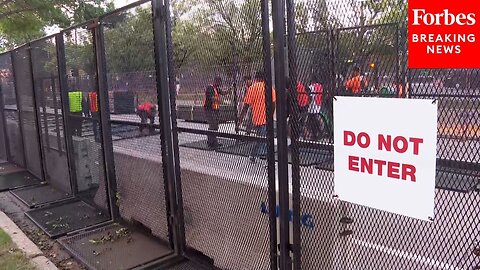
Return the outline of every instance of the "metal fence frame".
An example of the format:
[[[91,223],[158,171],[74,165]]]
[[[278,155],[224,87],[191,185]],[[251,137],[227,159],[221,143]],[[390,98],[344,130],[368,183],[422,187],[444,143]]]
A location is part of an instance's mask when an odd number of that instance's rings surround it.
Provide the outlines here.
[[[160,124],[153,127],[160,129],[163,170],[164,179],[153,179],[161,182],[165,189],[165,196],[157,199],[166,201],[170,246],[174,251],[175,257],[167,257],[165,261],[176,260],[179,255],[194,260],[203,260],[187,246],[185,235],[185,223],[179,150],[178,132],[201,135],[210,135],[246,141],[267,143],[268,182],[269,256],[270,269],[301,269],[301,183],[299,155],[299,148],[310,143],[300,141],[297,132],[292,132],[292,144],[291,148],[292,160],[292,181],[289,185],[289,171],[287,135],[288,126],[287,117],[287,82],[285,76],[286,70],[293,82],[297,82],[295,6],[294,0],[271,1],[273,28],[273,54],[275,69],[272,73],[271,58],[272,58],[269,23],[269,0],[261,0],[263,69],[266,73],[266,90],[267,134],[266,139],[254,136],[182,127],[177,126],[175,86],[175,72],[173,64],[172,27],[169,0],[141,0],[87,22],[64,29],[59,33],[30,42],[2,55],[8,54],[12,62],[12,73],[16,96],[17,109],[13,110],[18,114],[20,134],[24,141],[23,119],[18,96],[17,81],[12,53],[20,49],[30,48],[34,42],[50,38],[55,39],[61,105],[63,114],[63,133],[70,176],[69,180],[73,197],[77,196],[78,190],[73,148],[72,129],[68,115],[67,77],[64,34],[79,27],[86,26],[92,31],[100,111],[102,159],[107,188],[108,206],[111,218],[108,224],[122,220],[116,202],[117,189],[111,124],[121,124],[138,125],[131,122],[110,119],[107,70],[103,19],[110,15],[130,9],[145,3],[151,3],[154,42],[156,81]],[[359,27],[350,27],[337,29],[325,29],[329,36],[329,63],[332,73],[327,75],[332,80],[331,89],[327,89],[327,99],[333,99],[336,92],[336,61],[339,53],[334,40],[340,31],[354,29]],[[407,74],[402,74],[400,56],[399,23],[362,26],[371,27],[396,25],[396,56],[395,71],[396,79],[408,85],[410,81],[411,71],[407,69]],[[33,88],[34,114],[40,151],[40,162],[44,179],[46,167],[43,149],[50,146],[44,144],[41,137],[41,121],[34,89]],[[449,160],[437,158],[439,165],[480,170],[479,163]],[[277,136],[275,136],[271,89],[275,83],[277,93]],[[3,99],[0,99],[0,116],[6,125],[5,109]],[[294,131],[298,129],[299,120],[295,113],[291,124]],[[331,149],[333,144],[333,140],[328,144],[311,146]],[[275,137],[277,137],[278,162],[275,156]],[[30,50],[30,72],[34,69]],[[279,221],[276,216],[276,204],[279,204]],[[289,200],[290,184],[292,188],[292,204]],[[7,130],[4,127],[5,141],[8,146]],[[12,157],[8,147],[6,147],[7,158]],[[292,224],[290,224],[290,206],[292,210]],[[298,110],[298,105],[295,101],[293,110]],[[32,82],[35,89],[34,75],[32,71]],[[293,99],[297,99],[297,94],[294,90]],[[414,94],[410,97],[422,96],[422,94]],[[23,163],[26,167],[25,150]],[[60,136],[57,128],[60,148]],[[275,81],[270,80],[274,74]],[[276,188],[278,183],[278,200]]]

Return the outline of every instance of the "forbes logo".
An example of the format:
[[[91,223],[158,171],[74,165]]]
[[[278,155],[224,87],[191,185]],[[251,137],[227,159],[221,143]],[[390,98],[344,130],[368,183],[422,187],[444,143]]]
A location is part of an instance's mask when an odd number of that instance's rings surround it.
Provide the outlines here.
[[[301,224],[302,225],[310,229],[312,229],[315,227],[313,219],[313,215],[306,213],[300,216],[300,220]],[[266,214],[266,215],[269,213],[267,204],[265,202],[261,202],[261,213]],[[293,212],[290,208],[289,211],[289,221],[292,222],[293,220]],[[278,219],[280,212],[280,208],[277,204],[275,214],[276,212],[276,216]]]
[[[471,26],[476,24],[476,13],[467,13],[469,14],[462,13],[456,14],[450,13],[448,9],[444,9],[442,13],[429,13],[424,9],[412,9],[413,13],[413,21],[412,25],[416,26],[421,25],[433,26],[431,25],[439,26],[443,25],[447,26],[458,25],[462,26],[466,25]]]

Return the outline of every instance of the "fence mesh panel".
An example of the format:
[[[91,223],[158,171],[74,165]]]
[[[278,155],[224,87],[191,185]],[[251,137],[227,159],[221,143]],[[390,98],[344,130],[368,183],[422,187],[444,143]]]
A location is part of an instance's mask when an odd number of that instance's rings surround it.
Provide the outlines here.
[[[38,138],[34,94],[30,57],[28,46],[24,46],[12,52],[13,69],[15,73],[16,97],[18,100],[20,121],[23,134],[23,142],[25,149],[28,149],[28,154],[25,155],[25,167],[34,175],[40,179],[42,179],[42,161],[40,153],[40,146]]]
[[[96,65],[94,49],[92,31],[84,27],[79,27],[64,33],[66,66],[67,70],[68,86],[67,92],[69,109],[68,116],[69,126],[70,130],[67,139],[73,140],[73,153],[74,157],[78,192],[86,199],[93,203],[102,210],[108,210],[107,192],[104,165],[103,153],[101,139],[101,126],[99,114],[91,111],[89,107],[95,105],[95,103],[89,103],[90,96],[98,96]]]
[[[4,125],[6,137],[6,141],[9,155],[8,160],[22,166],[24,165],[24,155],[22,137],[20,127],[15,90],[15,86],[13,69],[11,61],[11,53],[5,53],[0,56],[1,72],[1,85],[3,106]]]
[[[70,179],[65,144],[63,120],[63,114],[61,106],[56,49],[55,38],[43,40],[31,44],[32,67],[38,113],[37,113],[40,124],[40,130],[45,166],[45,179],[56,188],[67,193],[71,193]]]
[[[407,1],[385,1],[386,5],[372,1],[338,1],[334,0],[320,1],[295,1],[297,54],[296,59],[299,80],[304,83],[301,73],[313,65],[302,58],[305,30],[325,31],[332,30],[333,63],[325,73],[334,71],[333,75],[325,77],[335,79],[333,87],[328,82],[323,89],[341,95],[423,98],[437,99],[438,105],[437,175],[435,197],[435,219],[431,223],[341,201],[334,198],[333,168],[320,164],[316,166],[300,167],[301,219],[301,269],[470,269],[478,267],[479,260],[475,253],[478,249],[478,235],[475,231],[479,224],[477,216],[480,211],[478,204],[480,198],[478,192],[478,113],[478,70],[408,70],[406,59],[407,53],[405,24]],[[348,79],[358,75],[365,77],[365,85],[354,89],[348,83]],[[304,137],[302,126],[297,126],[297,138],[300,143],[309,139]],[[331,104],[331,96],[326,95],[323,104]],[[319,58],[310,57],[309,61],[322,62]],[[321,42],[316,42],[318,50],[324,46]],[[378,117],[373,114],[364,117]],[[327,24],[322,18],[328,18]]]
[[[114,149],[115,170],[117,185],[117,203],[119,207],[121,217],[128,221],[141,224],[151,230],[152,234],[165,241],[169,242],[167,211],[162,163],[161,143],[159,125],[154,49],[152,17],[152,8],[150,2],[119,13],[113,14],[103,19],[102,24],[104,25],[108,87],[110,98],[110,124]]]
[[[189,249],[193,249],[213,260],[214,265],[222,269],[268,269],[270,263],[267,171],[266,150],[265,78],[263,64],[261,11],[260,0],[246,1],[206,1],[195,6],[193,12],[187,16],[181,4],[172,3],[173,64],[176,72],[177,114],[180,164],[186,244]],[[191,18],[202,18],[206,20],[196,24]],[[249,104],[248,110],[243,106]]]

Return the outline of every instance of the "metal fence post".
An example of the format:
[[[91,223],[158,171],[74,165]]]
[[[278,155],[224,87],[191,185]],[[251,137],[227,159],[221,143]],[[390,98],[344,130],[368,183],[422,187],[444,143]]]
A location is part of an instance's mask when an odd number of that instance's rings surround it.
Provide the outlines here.
[[[279,267],[281,270],[286,269],[291,269],[290,244],[289,238],[290,234],[289,229],[289,207],[288,162],[287,127],[287,101],[285,70],[285,52],[284,48],[285,36],[285,0],[272,0],[272,4],[274,45],[275,82],[277,93],[277,135],[278,167],[280,222],[280,263]]]
[[[178,148],[178,141],[176,125],[175,92],[175,79],[173,67],[173,53],[171,45],[171,30],[168,1],[152,0],[154,31],[155,57],[157,87],[160,122],[162,135],[162,155],[165,184],[168,190],[170,211],[169,222],[171,238],[171,242],[173,242],[173,248],[176,254],[182,254],[185,249],[185,233],[184,228],[182,192],[180,180],[180,172]]]
[[[290,80],[291,81],[290,90],[293,96],[290,100],[293,104],[292,114],[293,118],[291,130],[292,183],[292,208],[293,216],[292,225],[293,241],[292,245],[293,257],[293,269],[297,270],[301,269],[301,242],[300,219],[300,170],[299,149],[298,140],[302,133],[305,122],[305,116],[301,114],[297,100],[298,93],[296,88],[298,79],[297,69],[296,48],[296,35],[295,12],[295,5],[294,0],[286,0],[287,32],[288,63]]]
[[[70,126],[69,115],[69,109],[68,88],[66,68],[65,47],[63,33],[60,33],[55,36],[55,40],[57,57],[57,63],[59,82],[59,88],[63,119],[63,132],[64,134],[67,159],[67,163],[69,168],[70,182],[72,195],[75,196],[78,192],[76,168],[74,153],[73,139]]]
[[[32,90],[31,88],[32,93],[33,101],[32,99],[33,107],[33,112],[34,122],[37,126],[36,130],[39,149],[41,170],[41,176],[43,181],[46,181],[45,173],[46,171],[46,166],[44,156],[44,146],[42,142],[41,131],[41,122],[40,118],[38,114],[38,109],[37,98],[35,88],[36,90],[36,85],[34,76],[34,72],[32,58],[32,45],[30,42],[28,45],[29,64],[32,86]],[[48,141],[48,132],[46,135]],[[44,125],[47,125],[46,121]]]
[[[63,155],[61,140],[59,124],[58,109],[58,105],[56,89],[56,84],[55,79],[53,74],[51,74],[52,94],[54,110],[55,118],[55,123],[57,139],[58,150],[60,151],[60,155]]]
[[[119,208],[116,202],[117,190],[114,156],[110,122],[109,124],[110,116],[107,73],[103,26],[101,21],[97,21],[97,25],[92,29],[94,36],[94,48],[95,50],[98,92],[101,131],[102,139],[104,168],[105,172],[108,202],[110,207],[111,217],[113,221],[117,221],[120,217]],[[96,119],[92,119],[92,121],[96,121]]]
[[[261,3],[262,25],[262,39],[263,61],[263,68],[265,72],[266,96],[267,130],[267,144],[268,180],[268,202],[269,224],[270,256],[270,270],[278,270],[277,228],[276,207],[276,179],[275,174],[276,170],[275,151],[275,146],[274,141],[275,135],[273,114],[275,109],[273,105],[272,90],[271,50],[270,45],[269,12],[268,0],[262,0]]]

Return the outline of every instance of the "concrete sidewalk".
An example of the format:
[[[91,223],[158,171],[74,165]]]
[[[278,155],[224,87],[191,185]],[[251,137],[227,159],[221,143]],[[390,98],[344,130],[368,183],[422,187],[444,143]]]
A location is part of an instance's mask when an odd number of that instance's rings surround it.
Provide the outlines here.
[[[26,257],[30,259],[32,263],[37,269],[46,270],[54,270],[58,269],[49,259],[45,257],[41,250],[25,235],[19,228],[4,212],[0,212],[0,228],[4,230],[10,237],[15,245],[24,253]]]

